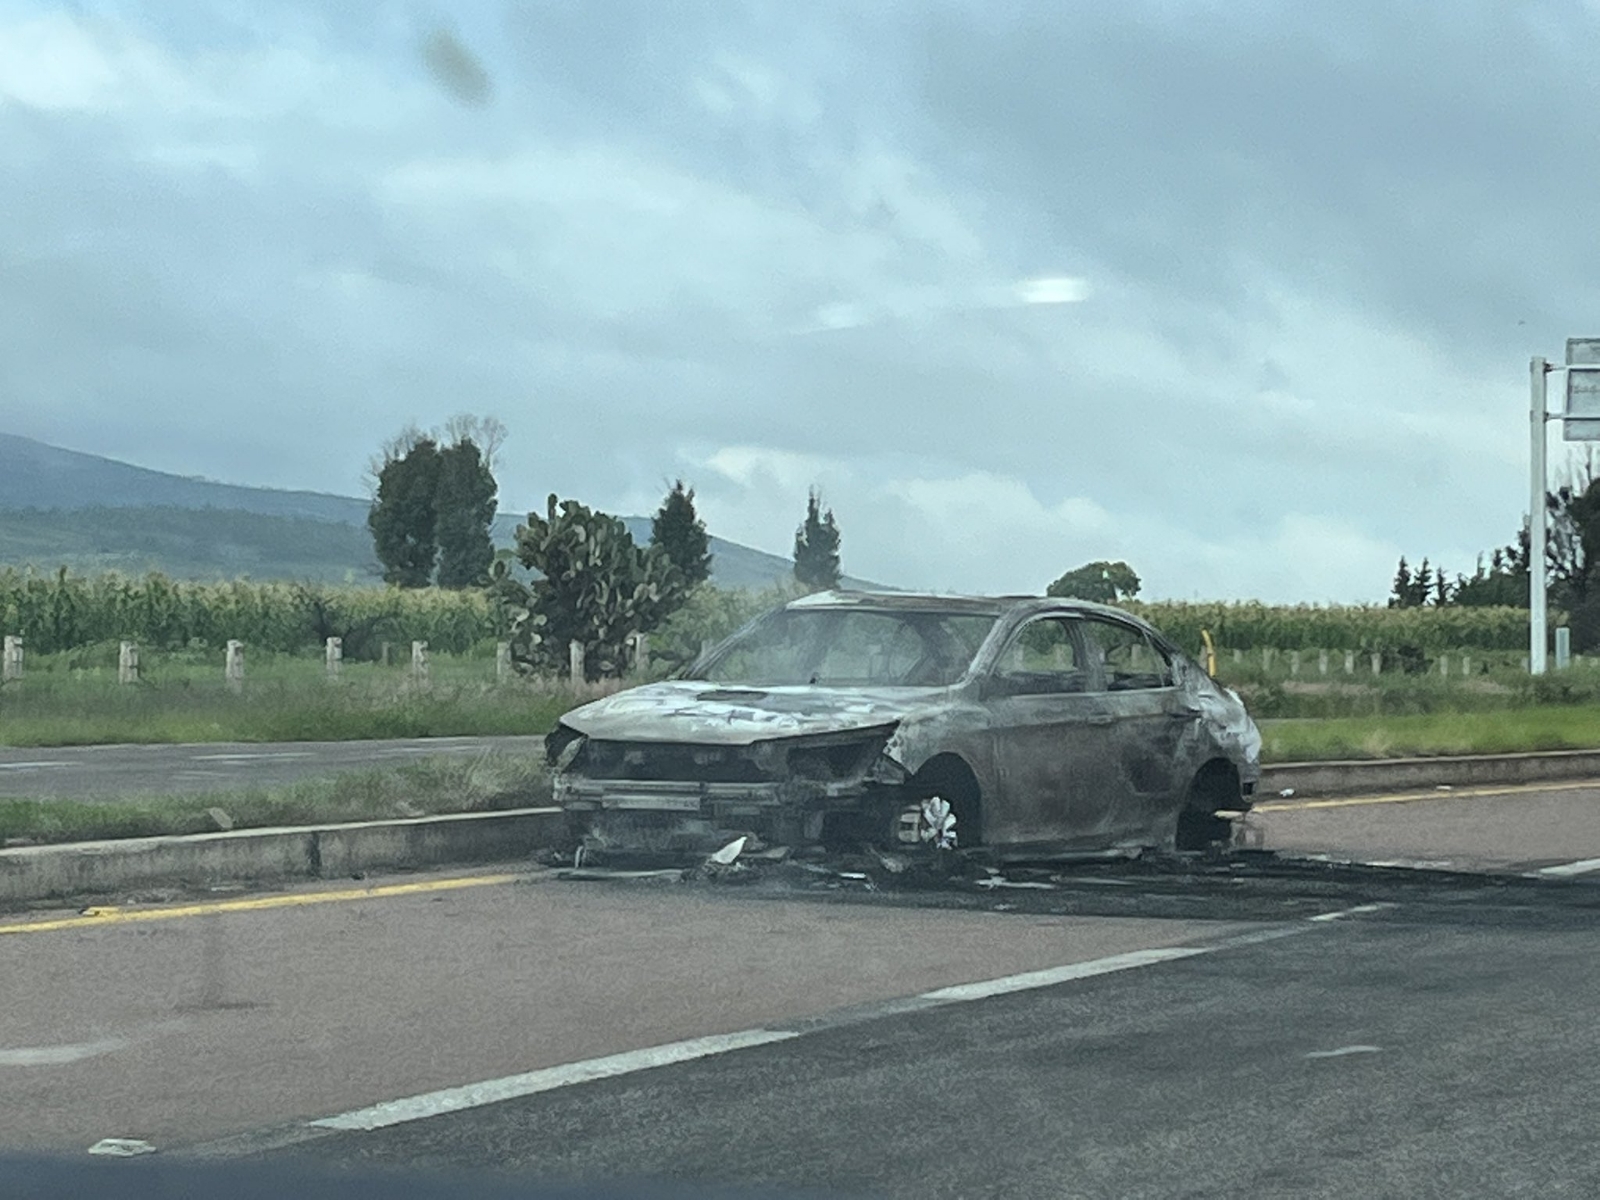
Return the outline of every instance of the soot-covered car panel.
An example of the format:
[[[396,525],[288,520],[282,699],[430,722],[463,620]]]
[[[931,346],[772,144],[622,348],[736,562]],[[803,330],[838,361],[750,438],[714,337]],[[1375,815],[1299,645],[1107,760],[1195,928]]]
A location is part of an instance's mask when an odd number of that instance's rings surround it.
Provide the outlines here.
[[[677,679],[631,689],[570,712],[548,741],[557,798],[589,851],[705,853],[744,835],[750,848],[867,842],[895,848],[919,844],[983,851],[1002,858],[1204,845],[1228,828],[1218,812],[1245,810],[1259,772],[1260,735],[1239,701],[1150,627],[1125,612],[1077,601],[1034,598],[988,599],[834,592],[808,597],[767,614],[705,655]]]

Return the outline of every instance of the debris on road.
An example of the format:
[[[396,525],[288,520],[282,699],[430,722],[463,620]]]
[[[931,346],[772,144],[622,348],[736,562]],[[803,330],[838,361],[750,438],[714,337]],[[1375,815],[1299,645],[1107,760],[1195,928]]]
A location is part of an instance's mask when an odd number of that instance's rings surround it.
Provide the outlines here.
[[[111,1137],[102,1139],[88,1148],[87,1153],[98,1156],[131,1157],[154,1153],[156,1149],[153,1145],[143,1140]]]

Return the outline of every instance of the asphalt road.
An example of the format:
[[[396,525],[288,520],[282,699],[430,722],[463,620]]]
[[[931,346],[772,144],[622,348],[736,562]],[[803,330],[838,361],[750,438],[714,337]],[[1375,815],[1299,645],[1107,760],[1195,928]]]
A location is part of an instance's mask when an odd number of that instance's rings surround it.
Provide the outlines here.
[[[489,750],[507,753],[543,754],[543,738],[533,737],[476,737],[266,744],[236,743],[121,745],[41,749],[0,748],[0,796],[22,798],[65,798],[106,801],[140,794],[198,792],[279,785],[306,778],[392,765],[435,755],[477,754]]]
[[[1278,799],[1264,801],[1248,820],[1247,838],[1279,853],[1445,870],[1516,872],[1554,868],[1575,862],[1600,871],[1600,784],[1591,781],[1568,784],[1428,791],[1389,795],[1316,800]]]
[[[817,1187],[825,1194],[898,1196],[1591,1195],[1600,1187],[1596,1077],[1600,1067],[1600,887],[1593,883],[1303,867],[1275,874],[1223,866],[1158,875],[1127,867],[1088,872],[1056,889],[898,895],[782,888],[416,878],[411,893],[336,899],[311,889],[262,899],[278,907],[154,916],[138,907],[0,935],[0,979],[7,981],[0,1068],[4,1144],[81,1152],[102,1136],[146,1138],[164,1155],[239,1155],[346,1165],[491,1168],[543,1179],[652,1179]],[[745,1031],[768,1041],[648,1069],[631,1057],[609,1078],[593,1077],[596,1057]],[[585,1069],[522,1074],[576,1062]]]

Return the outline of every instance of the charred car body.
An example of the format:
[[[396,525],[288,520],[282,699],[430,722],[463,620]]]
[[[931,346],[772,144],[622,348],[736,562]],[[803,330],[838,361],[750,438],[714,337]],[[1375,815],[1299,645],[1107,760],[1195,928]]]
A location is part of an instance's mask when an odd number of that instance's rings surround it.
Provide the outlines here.
[[[556,794],[581,845],[592,851],[706,853],[746,835],[750,846],[934,845],[981,852],[999,860],[1198,847],[1227,836],[1227,813],[1247,810],[1259,773],[1260,735],[1240,701],[1152,627],[1126,612],[1077,600],[831,592],[802,598],[759,618],[669,680],[625,691],[569,712],[546,741]]]

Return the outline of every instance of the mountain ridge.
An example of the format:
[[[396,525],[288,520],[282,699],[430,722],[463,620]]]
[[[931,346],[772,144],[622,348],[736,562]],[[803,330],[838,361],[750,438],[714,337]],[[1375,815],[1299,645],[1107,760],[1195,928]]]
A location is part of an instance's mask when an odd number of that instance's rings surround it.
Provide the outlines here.
[[[318,491],[256,487],[164,472],[7,433],[0,435],[0,565],[81,570],[162,571],[179,578],[253,577],[361,583],[380,579],[366,524],[369,500]],[[790,576],[790,560],[712,535],[713,581],[723,587],[763,588]],[[490,531],[497,547],[509,546],[526,513],[500,512]],[[624,525],[641,545],[650,539],[650,517],[623,516]],[[848,578],[852,586],[874,586]]]

